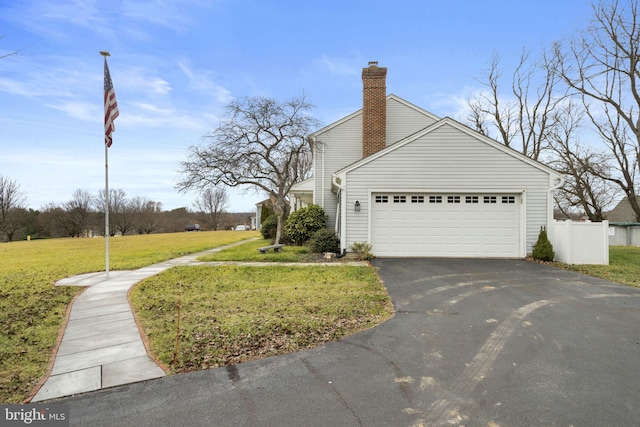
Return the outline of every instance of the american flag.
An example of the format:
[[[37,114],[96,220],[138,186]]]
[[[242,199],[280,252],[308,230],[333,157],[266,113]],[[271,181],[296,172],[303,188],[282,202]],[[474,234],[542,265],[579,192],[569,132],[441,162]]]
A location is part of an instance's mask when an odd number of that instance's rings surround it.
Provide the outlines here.
[[[107,62],[105,57],[104,68],[104,110],[105,114],[104,118],[105,128],[105,143],[108,148],[112,145],[112,138],[111,134],[115,131],[114,122],[119,115],[118,107],[114,90]]]

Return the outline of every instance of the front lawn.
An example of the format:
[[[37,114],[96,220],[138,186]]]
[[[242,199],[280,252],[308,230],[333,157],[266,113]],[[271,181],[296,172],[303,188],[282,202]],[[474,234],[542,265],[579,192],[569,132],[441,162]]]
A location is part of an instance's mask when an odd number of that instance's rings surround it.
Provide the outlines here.
[[[270,239],[260,239],[238,246],[225,249],[219,252],[215,252],[198,258],[198,260],[207,262],[214,261],[260,262],[303,262],[309,259],[310,249],[306,246],[293,246],[289,245],[284,247],[281,252],[275,252],[271,250],[267,253],[263,254],[258,251],[258,248],[272,245]]]
[[[22,401],[44,374],[63,322],[68,305],[83,289],[75,287],[53,287],[54,281],[77,274],[105,270],[105,242],[103,238],[83,239],[60,239],[23,241],[0,244],[0,403],[16,403]],[[179,233],[116,237],[110,239],[110,268],[114,270],[135,269],[184,255],[258,236],[257,232],[230,232],[215,232]]]
[[[314,347],[378,324],[392,316],[393,308],[390,299],[373,268],[357,266],[274,266],[263,267],[241,266],[205,266],[177,267],[143,281],[131,291],[131,301],[149,341],[152,354],[173,372],[186,372],[222,366]],[[179,300],[181,313],[179,331],[177,325]],[[179,338],[178,351],[175,364],[176,334]]]

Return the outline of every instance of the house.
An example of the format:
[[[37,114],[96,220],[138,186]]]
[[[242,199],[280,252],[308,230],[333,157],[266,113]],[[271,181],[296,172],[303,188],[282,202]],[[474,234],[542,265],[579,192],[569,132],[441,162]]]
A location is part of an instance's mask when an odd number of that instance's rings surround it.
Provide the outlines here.
[[[640,246],[640,222],[636,221],[637,217],[632,207],[628,197],[624,197],[606,217],[609,221],[609,242],[610,246]],[[640,201],[640,194],[635,197]]]
[[[312,203],[320,205],[329,216],[327,227],[335,229],[340,238],[342,249],[349,249],[354,242],[370,242],[375,256],[402,257],[477,257],[521,258],[531,253],[541,227],[552,225],[553,217],[551,190],[561,178],[555,171],[447,117],[441,118],[397,96],[386,94],[386,68],[378,66],[377,62],[371,62],[362,70],[363,92],[363,108],[313,133],[314,174],[311,179],[298,184],[290,191],[294,207]]]
[[[624,197],[615,207],[612,211],[607,214],[607,219],[611,222],[636,222],[636,215],[632,207],[628,197]],[[635,197],[640,201],[640,194]]]

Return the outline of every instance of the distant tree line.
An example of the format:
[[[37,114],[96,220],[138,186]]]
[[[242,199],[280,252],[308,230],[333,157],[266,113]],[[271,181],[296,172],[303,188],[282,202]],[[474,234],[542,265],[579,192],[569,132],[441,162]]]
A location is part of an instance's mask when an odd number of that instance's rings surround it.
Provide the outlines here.
[[[15,181],[0,174],[0,242],[23,240],[28,236],[32,238],[81,237],[105,236],[105,191],[101,190],[95,196],[83,189],[76,190],[68,201],[60,203],[47,203],[38,210],[26,208],[26,196],[20,189],[20,185]],[[147,234],[184,231],[188,224],[200,224],[204,230],[219,230],[232,229],[239,224],[251,225],[250,218],[254,213],[229,213],[225,211],[228,201],[227,192],[222,188],[207,188],[202,192],[194,203],[195,209],[183,207],[167,211],[162,209],[162,203],[138,196],[128,197],[123,189],[110,189],[109,194],[109,235]]]

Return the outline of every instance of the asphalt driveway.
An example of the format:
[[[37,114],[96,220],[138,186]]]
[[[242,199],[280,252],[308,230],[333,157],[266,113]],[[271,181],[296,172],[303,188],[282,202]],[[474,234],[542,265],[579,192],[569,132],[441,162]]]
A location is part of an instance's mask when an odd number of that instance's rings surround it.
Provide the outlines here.
[[[407,426],[430,425],[497,426],[572,426],[637,425],[640,413],[640,290],[520,260],[402,259],[378,259],[373,261],[394,302],[397,314],[383,325],[313,350],[217,369],[153,380],[61,400],[70,406],[71,425],[112,426],[254,426]]]

